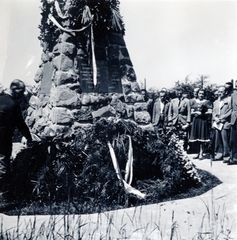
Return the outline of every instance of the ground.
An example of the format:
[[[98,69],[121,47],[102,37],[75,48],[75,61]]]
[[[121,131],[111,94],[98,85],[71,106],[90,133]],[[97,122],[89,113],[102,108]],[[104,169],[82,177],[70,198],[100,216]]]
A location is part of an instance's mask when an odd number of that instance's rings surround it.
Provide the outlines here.
[[[38,229],[48,225],[53,221],[58,223],[54,226],[54,231],[58,232],[64,230],[65,235],[65,225],[74,226],[74,239],[78,239],[78,233],[83,235],[82,239],[137,239],[184,239],[188,240],[193,239],[236,239],[237,207],[237,177],[236,173],[237,169],[237,165],[227,165],[219,161],[212,162],[208,159],[198,160],[194,159],[193,161],[197,168],[207,171],[219,178],[222,183],[210,190],[199,196],[177,200],[170,201],[138,207],[106,212],[97,214],[58,216],[21,216],[20,219],[16,216],[9,216],[1,214],[0,223],[3,229],[11,231],[19,225],[18,233],[24,233],[29,226],[35,222],[34,228]]]

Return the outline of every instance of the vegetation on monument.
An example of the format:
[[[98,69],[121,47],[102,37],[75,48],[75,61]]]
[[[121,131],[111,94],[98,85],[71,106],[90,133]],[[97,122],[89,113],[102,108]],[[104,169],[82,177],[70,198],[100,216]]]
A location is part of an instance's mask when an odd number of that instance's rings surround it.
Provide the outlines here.
[[[119,0],[89,0],[85,1],[77,0],[71,0],[69,9],[66,9],[68,18],[70,19],[72,29],[79,29],[85,26],[90,20],[89,14],[93,15],[93,20],[94,32],[95,36],[103,36],[103,33],[110,31],[122,33],[124,34],[125,32],[124,24],[120,15],[119,8]],[[49,22],[48,17],[50,11],[53,11],[54,16],[57,16],[56,11],[51,9],[52,4],[53,6],[54,1],[41,0],[42,4],[41,11],[42,18],[40,26],[39,25],[40,33],[39,40],[48,43],[48,50],[51,51],[55,44],[56,39],[58,38],[60,33],[59,29],[54,25]],[[58,1],[60,7],[65,7],[66,1]],[[61,21],[60,17],[56,17],[56,20]],[[90,13],[87,10],[86,6],[88,6]],[[62,10],[62,14],[65,14],[64,10]]]
[[[106,119],[102,118],[88,128],[79,128],[74,136],[65,137],[62,143],[60,136],[44,139],[29,149],[25,149],[18,154],[13,164],[12,190],[12,197],[15,201],[15,207],[22,209],[22,214],[51,214],[68,212],[73,213],[89,213],[160,202],[186,192],[193,188],[199,188],[207,183],[202,182],[198,173],[193,164],[182,149],[182,144],[175,133],[171,131],[158,137],[151,132],[144,130],[132,121],[113,118]],[[145,199],[141,199],[134,195],[125,192],[122,182],[118,180],[112,162],[107,143],[111,141],[121,170],[125,169],[129,145],[128,136],[131,136],[134,156],[132,186],[146,195]],[[15,210],[7,209],[8,214],[14,214]],[[125,172],[121,171],[124,177]]]

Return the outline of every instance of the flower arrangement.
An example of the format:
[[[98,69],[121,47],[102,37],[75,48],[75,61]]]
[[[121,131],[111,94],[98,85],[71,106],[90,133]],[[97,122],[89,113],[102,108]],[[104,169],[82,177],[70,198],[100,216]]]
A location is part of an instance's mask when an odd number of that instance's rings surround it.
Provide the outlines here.
[[[189,159],[183,148],[183,144],[176,133],[171,131],[165,134],[158,136],[152,132],[143,129],[134,122],[130,120],[126,120],[115,118],[101,118],[89,128],[78,128],[77,133],[73,136],[65,137],[63,142],[59,141],[57,137],[49,141],[44,139],[38,146],[34,146],[34,149],[26,149],[17,155],[14,162],[21,162],[23,157],[25,166],[20,165],[21,169],[25,169],[25,176],[17,174],[19,171],[16,164],[14,171],[15,177],[12,183],[14,187],[13,197],[24,199],[46,205],[53,202],[58,204],[66,201],[73,203],[73,210],[69,210],[75,213],[88,213],[101,211],[144,204],[155,203],[161,201],[177,194],[183,193],[192,187],[198,187],[201,181],[193,163]],[[117,164],[119,165],[121,178],[117,178],[117,172],[114,167],[109,146],[113,148],[113,153],[117,159]],[[125,176],[127,175],[128,152],[133,159],[132,165],[129,166],[132,177]],[[129,179],[126,184],[120,179]],[[19,178],[24,179],[24,184]]]

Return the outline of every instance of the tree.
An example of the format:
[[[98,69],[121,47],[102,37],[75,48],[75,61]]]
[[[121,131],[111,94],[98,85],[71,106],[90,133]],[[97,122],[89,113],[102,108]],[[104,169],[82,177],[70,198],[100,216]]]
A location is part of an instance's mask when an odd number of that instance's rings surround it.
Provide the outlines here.
[[[204,88],[205,82],[206,84],[206,79],[210,78],[209,77],[208,75],[199,75],[199,78],[196,78],[197,82],[198,87],[197,85],[197,87]]]

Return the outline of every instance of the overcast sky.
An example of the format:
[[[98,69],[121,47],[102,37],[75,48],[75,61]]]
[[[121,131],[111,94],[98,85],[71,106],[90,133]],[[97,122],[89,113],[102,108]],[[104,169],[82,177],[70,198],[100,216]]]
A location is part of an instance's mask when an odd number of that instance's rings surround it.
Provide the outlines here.
[[[214,83],[221,84],[232,79],[237,79],[237,1],[191,1],[128,0],[120,0],[120,11],[124,21],[126,30],[125,36],[125,40],[137,77],[137,81],[141,83],[146,79],[148,89],[152,87],[159,88],[164,87],[171,88],[177,80],[184,80],[189,75],[190,80],[195,80],[200,75],[209,75],[209,83]],[[0,46],[1,50],[0,61],[0,78],[6,87],[13,79],[19,78],[30,84],[34,84],[34,76],[38,68],[40,62],[41,48],[38,40],[40,19],[40,0],[0,0]]]

